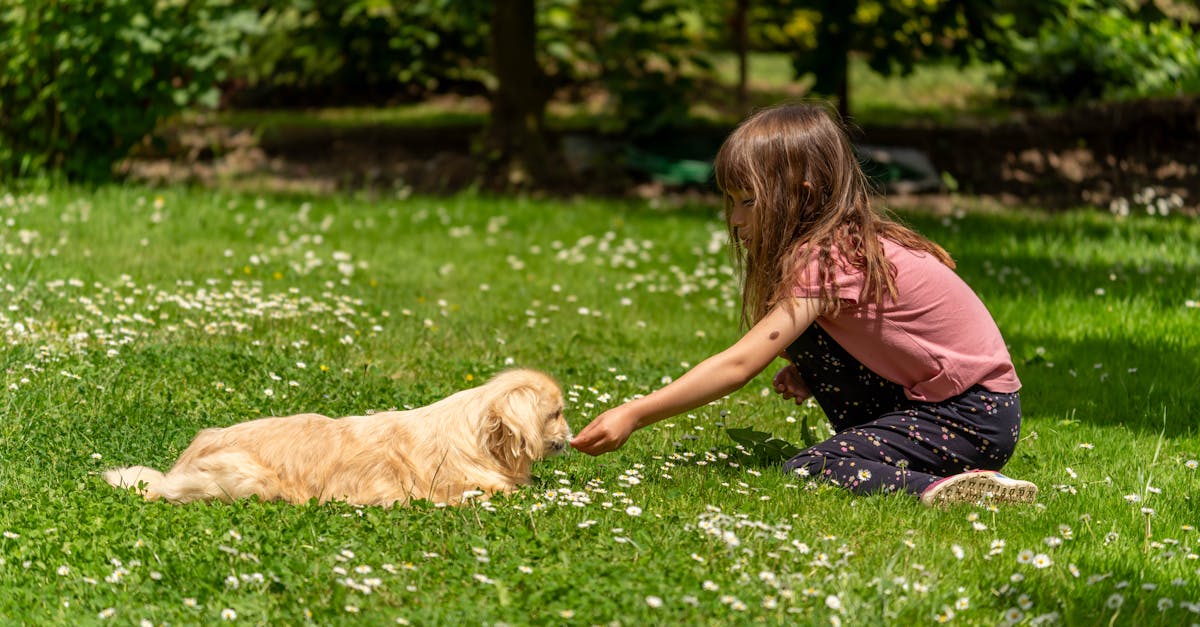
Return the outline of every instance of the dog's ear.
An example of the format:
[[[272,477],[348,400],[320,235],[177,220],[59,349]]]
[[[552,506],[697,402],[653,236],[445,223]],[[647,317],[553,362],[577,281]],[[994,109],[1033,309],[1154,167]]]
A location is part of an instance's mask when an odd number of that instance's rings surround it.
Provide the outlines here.
[[[536,391],[528,387],[519,387],[506,391],[495,398],[489,406],[484,429],[486,441],[485,447],[496,457],[510,466],[516,465],[521,459],[530,460],[536,455],[538,444],[532,440],[541,434],[536,427],[539,419],[538,398]]]

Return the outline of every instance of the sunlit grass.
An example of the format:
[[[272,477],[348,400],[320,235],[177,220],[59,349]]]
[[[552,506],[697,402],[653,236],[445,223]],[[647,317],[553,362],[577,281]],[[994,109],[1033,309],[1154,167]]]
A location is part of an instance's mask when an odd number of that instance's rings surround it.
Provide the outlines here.
[[[1011,113],[1012,109],[1002,98],[1002,94],[992,81],[992,70],[985,66],[976,64],[961,67],[953,63],[918,65],[909,76],[883,76],[873,71],[858,59],[851,64],[851,110],[856,122],[861,125],[911,125],[925,123],[950,124],[968,124],[1001,120]]]
[[[925,123],[963,124],[1001,119],[1008,113],[986,67],[977,64],[961,68],[951,63],[919,65],[911,75],[886,77],[872,71],[862,59],[853,58],[850,67],[852,114],[856,125],[911,125]],[[182,117],[184,124],[211,121],[240,128],[252,128],[265,135],[284,132],[341,131],[360,129],[444,129],[481,128],[488,121],[488,102],[482,97],[446,97],[426,101],[382,107],[334,107],[287,110],[234,110],[211,114],[193,114]],[[759,107],[789,100],[822,97],[811,93],[812,76],[794,78],[790,57],[780,53],[753,53],[749,59],[750,106]],[[732,126],[743,115],[736,107],[737,60],[730,54],[715,55],[713,59],[717,88],[704,90],[691,111],[698,121]],[[592,129],[612,124],[609,99],[595,95],[585,103],[558,98],[548,104],[546,125],[553,130]]]
[[[992,80],[993,70],[979,63],[961,67],[952,62],[920,64],[908,75],[885,76],[873,71],[861,57],[851,57],[849,71],[850,107],[853,121],[860,126],[878,125],[965,124],[1002,119],[1011,111],[1002,100],[1003,95]],[[791,99],[820,99],[823,95],[811,93],[812,75],[796,78],[789,55],[781,53],[756,53],[749,56],[748,77],[752,106],[762,106]],[[733,89],[737,82],[736,58],[731,55],[720,55],[713,61],[718,79],[728,90],[717,95],[726,105],[732,101]],[[736,114],[724,122],[737,122]]]
[[[1009,473],[1042,486],[1037,506],[924,508],[908,497],[861,498],[789,477],[738,452],[723,427],[754,427],[799,442],[804,419],[823,425],[819,409],[789,406],[766,391],[770,371],[725,400],[638,432],[623,450],[597,459],[573,453],[535,466],[536,484],[512,497],[452,510],[423,504],[405,510],[245,502],[228,505],[151,505],[106,486],[96,472],[132,462],[167,467],[198,430],[258,417],[307,411],[344,415],[427,403],[515,364],[545,369],[563,384],[575,430],[608,406],[653,389],[737,338],[737,292],[715,206],[652,207],[644,203],[473,197],[362,200],[351,197],[257,196],[221,192],[108,187],[0,195],[0,333],[6,398],[0,416],[0,622],[17,624],[164,623],[477,624],[481,623],[770,624],[1023,623],[1181,625],[1200,619],[1200,536],[1194,489],[1197,480],[1200,349],[1200,224],[1186,217],[1118,219],[1101,213],[969,212],[948,216],[908,213],[909,221],[949,249],[1004,331],[1023,383],[1024,431]]]
[[[283,129],[350,129],[368,127],[395,127],[436,128],[447,127],[480,126],[486,122],[488,110],[486,100],[479,98],[447,98],[434,101],[413,103],[386,107],[330,107],[309,109],[233,110],[220,113],[214,118],[219,122],[239,127],[253,127],[269,133]]]

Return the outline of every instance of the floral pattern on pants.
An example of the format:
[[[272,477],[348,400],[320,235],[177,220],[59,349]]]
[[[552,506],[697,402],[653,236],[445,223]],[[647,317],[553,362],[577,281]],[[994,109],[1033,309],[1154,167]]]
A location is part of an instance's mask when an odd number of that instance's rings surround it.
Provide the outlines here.
[[[904,394],[902,386],[882,378],[852,357],[815,323],[787,349],[789,357],[832,424],[836,435],[803,451],[785,463],[784,469],[799,475],[824,479],[859,494],[903,491],[917,495],[939,478],[974,469],[998,470],[1010,459],[1019,436],[1021,419],[1019,393],[995,393],[977,385],[954,397],[935,403],[911,401]]]

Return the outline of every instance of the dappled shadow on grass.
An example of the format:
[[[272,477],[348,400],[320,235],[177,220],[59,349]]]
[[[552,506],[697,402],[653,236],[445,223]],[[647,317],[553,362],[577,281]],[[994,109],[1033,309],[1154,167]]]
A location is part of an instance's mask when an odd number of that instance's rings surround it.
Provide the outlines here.
[[[973,202],[969,198],[953,204],[961,213],[952,217],[943,212],[895,210],[901,220],[943,244],[955,254],[979,250],[996,251],[998,240],[1027,241],[1044,241],[1050,243],[1114,240],[1136,237],[1139,242],[1150,245],[1178,242],[1189,237],[1200,237],[1200,223],[1187,216],[1154,217],[1136,216],[1118,220],[1103,212],[1082,210],[1067,214],[1053,215],[1031,208],[998,211],[991,207]],[[1192,239],[1192,246],[1200,246],[1200,240]],[[1200,264],[1200,259],[1193,257],[1195,263]]]
[[[1013,349],[1018,375],[1024,384],[1021,391],[1022,409],[1024,416],[1075,420],[1092,425],[1125,427],[1137,433],[1162,433],[1169,437],[1194,434],[1196,430],[1195,416],[1200,412],[1200,384],[1195,375],[1200,369],[1200,358],[1195,350],[1171,346],[1164,341],[1124,339],[1062,339],[1055,336],[1032,336],[1009,332],[1006,337]],[[1045,354],[1037,355],[1035,347],[1045,347]]]
[[[1123,425],[1134,430],[1178,435],[1195,430],[1192,418],[1200,408],[1200,384],[1193,373],[1200,372],[1195,326],[1200,324],[1200,311],[1185,304],[1200,297],[1200,245],[1194,221],[1164,220],[1126,222],[1084,215],[1048,220],[1040,216],[1006,213],[969,216],[946,224],[930,216],[914,216],[917,227],[948,247],[959,263],[959,272],[996,315],[1023,383],[1022,398],[1025,416],[1047,416],[1105,425]]]

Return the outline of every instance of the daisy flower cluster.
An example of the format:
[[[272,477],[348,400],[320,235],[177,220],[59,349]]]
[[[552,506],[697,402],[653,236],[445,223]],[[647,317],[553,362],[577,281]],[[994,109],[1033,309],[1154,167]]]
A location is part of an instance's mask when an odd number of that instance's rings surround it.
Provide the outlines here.
[[[1154,187],[1146,187],[1127,198],[1116,198],[1110,201],[1109,210],[1113,215],[1122,218],[1126,217],[1135,212],[1142,212],[1150,216],[1167,216],[1183,207],[1185,203],[1182,197],[1177,193]]]
[[[85,279],[79,276],[34,276],[19,281],[9,272],[0,278],[0,336],[7,345],[34,347],[36,359],[16,374],[10,369],[7,387],[15,391],[64,356],[99,352],[112,359],[128,348],[149,341],[172,341],[250,336],[253,343],[267,329],[280,341],[305,346],[319,337],[336,338],[341,345],[351,345],[382,333],[391,313],[371,306],[347,290],[370,265],[348,252],[330,247],[320,232],[310,233],[283,229],[278,235],[279,245],[264,247],[243,257],[229,248],[220,255],[227,266],[222,275],[204,279],[180,278],[164,281],[142,281],[127,273],[112,279]],[[0,226],[0,243],[11,270],[13,260],[55,257],[65,248],[86,246],[72,240],[68,228],[51,235],[20,226],[29,213],[61,210],[63,224],[86,223],[90,218],[90,205],[82,201],[55,208],[44,195],[12,196],[0,196],[0,214],[9,216]],[[137,205],[152,208],[152,223],[163,223],[171,219],[162,196],[147,203],[143,197]],[[289,286],[284,279],[322,272],[325,280],[318,289]],[[308,224],[303,204],[296,225],[327,231],[330,223]],[[251,230],[258,222],[249,220]]]
[[[637,294],[672,295],[703,304],[706,308],[723,311],[731,310],[736,307],[738,295],[734,268],[725,260],[728,237],[723,229],[714,224],[710,228],[707,243],[693,248],[689,259],[680,260],[665,252],[659,252],[653,241],[619,237],[614,231],[608,231],[599,236],[585,235],[569,245],[557,240],[551,241],[549,254],[554,262],[568,266],[587,264],[622,269],[625,279],[614,286],[620,296],[618,302],[623,306],[631,306]],[[535,255],[545,252],[538,246],[529,251]]]
[[[112,555],[102,562],[72,563],[73,551],[61,551],[62,559],[56,564],[30,560],[20,565],[23,574],[33,574],[44,570],[54,585],[45,589],[48,600],[57,597],[56,603],[65,611],[74,612],[94,605],[97,595],[104,598],[133,593],[137,590],[170,590],[179,583],[163,572],[171,566],[163,563],[160,551],[152,542],[140,538],[127,545],[110,547]],[[194,594],[185,589],[180,607],[197,622],[230,621],[238,617],[237,610],[227,605],[232,594],[264,595],[270,586],[280,581],[272,572],[261,572],[257,567],[260,561],[257,555],[237,548],[242,541],[241,534],[233,529],[223,536],[207,529],[205,535],[219,538],[211,556],[223,556],[229,567],[229,573],[221,584],[219,592],[209,591]],[[139,608],[102,607],[93,616],[100,621],[115,620],[122,623],[160,624],[144,616],[157,610],[155,603]],[[38,533],[36,538],[27,538],[24,549],[36,549],[32,544],[41,543],[56,546],[60,539],[59,529],[51,528]],[[6,532],[4,537],[15,540],[21,538],[19,534]],[[202,600],[204,595],[213,596],[208,602]]]

